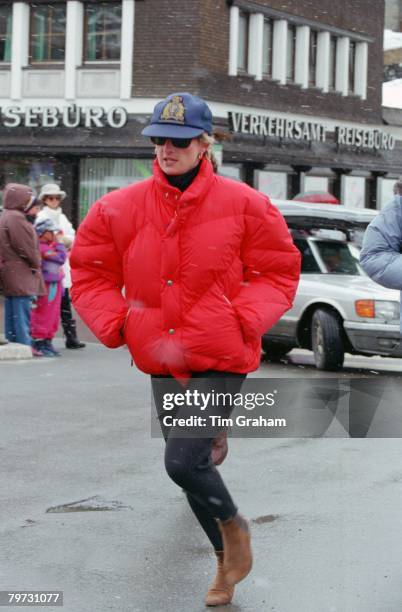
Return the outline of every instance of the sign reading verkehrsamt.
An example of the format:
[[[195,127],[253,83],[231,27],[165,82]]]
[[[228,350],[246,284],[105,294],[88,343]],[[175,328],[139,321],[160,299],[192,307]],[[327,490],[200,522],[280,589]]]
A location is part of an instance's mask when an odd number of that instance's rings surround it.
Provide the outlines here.
[[[393,150],[395,146],[395,140],[393,136],[381,130],[370,128],[360,128],[340,125],[333,129],[323,123],[282,117],[265,114],[260,114],[233,112],[228,112],[228,118],[231,131],[237,133],[309,142],[326,142],[329,133],[335,133],[336,144],[361,148]]]

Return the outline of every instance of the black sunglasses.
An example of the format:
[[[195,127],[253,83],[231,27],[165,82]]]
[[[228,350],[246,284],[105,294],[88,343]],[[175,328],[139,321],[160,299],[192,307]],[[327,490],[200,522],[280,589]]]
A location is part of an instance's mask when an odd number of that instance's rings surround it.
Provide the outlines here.
[[[170,141],[174,147],[184,149],[190,146],[191,142],[194,139],[190,138],[176,138],[156,137],[152,137],[150,138],[153,144],[158,145],[164,145],[168,139]]]

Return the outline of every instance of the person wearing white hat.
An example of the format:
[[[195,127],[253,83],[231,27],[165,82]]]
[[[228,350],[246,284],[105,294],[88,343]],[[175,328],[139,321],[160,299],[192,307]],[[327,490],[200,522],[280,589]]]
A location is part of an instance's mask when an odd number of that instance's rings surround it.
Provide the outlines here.
[[[75,230],[65,214],[64,214],[60,205],[67,195],[56,183],[48,183],[42,187],[38,198],[43,204],[43,209],[38,213],[37,221],[51,219],[56,225],[62,235],[62,241],[68,250],[70,250],[75,237]],[[64,265],[63,292],[61,304],[61,321],[66,340],[65,345],[67,349],[76,349],[85,347],[84,343],[79,341],[76,330],[76,322],[72,314],[69,290],[71,287],[71,275],[68,257]]]
[[[60,189],[59,185],[50,183],[44,185],[41,189],[41,191],[38,197],[43,202],[47,205],[44,201],[45,197],[47,199],[54,197],[59,201],[64,200],[66,196],[66,192]]]

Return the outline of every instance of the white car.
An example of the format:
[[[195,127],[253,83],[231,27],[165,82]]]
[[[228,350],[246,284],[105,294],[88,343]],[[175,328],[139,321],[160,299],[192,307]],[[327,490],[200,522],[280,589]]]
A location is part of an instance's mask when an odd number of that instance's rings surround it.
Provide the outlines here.
[[[302,254],[302,264],[301,277],[293,307],[262,338],[263,348],[269,358],[274,360],[282,357],[294,347],[313,350],[316,367],[321,370],[336,370],[342,367],[345,353],[401,357],[399,314],[399,292],[384,288],[370,279],[359,266],[359,252],[365,228],[377,212],[366,209],[348,209],[340,205],[309,204],[298,202],[273,200],[285,218],[296,245]]]

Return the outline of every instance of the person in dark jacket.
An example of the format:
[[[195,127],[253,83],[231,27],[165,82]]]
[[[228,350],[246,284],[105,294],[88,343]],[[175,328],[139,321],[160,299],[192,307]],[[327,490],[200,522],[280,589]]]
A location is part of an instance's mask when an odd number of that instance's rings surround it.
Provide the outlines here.
[[[44,294],[44,285],[41,272],[41,258],[37,236],[32,224],[27,217],[37,205],[33,192],[28,186],[14,183],[10,183],[5,187],[3,195],[4,210],[0,218],[0,267],[3,292],[5,296],[5,335],[8,341],[32,346],[32,339],[30,333],[31,306],[33,297]],[[34,356],[42,356],[33,346],[32,351]]]
[[[360,264],[371,279],[388,288],[400,290],[402,298],[402,177],[394,184],[394,197],[370,223],[366,230],[363,241],[363,246],[360,256]],[[402,334],[402,308],[400,322]]]
[[[187,92],[170,95],[155,106],[150,125],[141,132],[153,141],[156,156],[153,177],[103,196],[91,209],[79,228],[71,256],[73,302],[80,316],[102,342],[113,349],[126,343],[137,366],[150,375],[158,417],[165,440],[165,468],[170,478],[185,491],[189,505],[213,546],[217,560],[217,574],[204,600],[207,605],[222,605],[231,602],[235,585],[248,575],[253,565],[248,521],[240,513],[212,459],[215,431],[206,436],[186,437],[165,422],[164,396],[167,392],[179,395],[183,389],[190,393],[218,391],[235,395],[248,372],[258,369],[261,352],[261,337],[291,306],[299,278],[300,257],[283,218],[267,197],[246,185],[217,175],[212,164],[212,113],[205,101]],[[190,414],[191,408],[188,402],[171,416]],[[225,405],[214,416],[229,416],[233,407]]]

